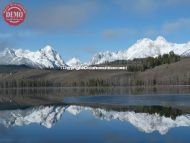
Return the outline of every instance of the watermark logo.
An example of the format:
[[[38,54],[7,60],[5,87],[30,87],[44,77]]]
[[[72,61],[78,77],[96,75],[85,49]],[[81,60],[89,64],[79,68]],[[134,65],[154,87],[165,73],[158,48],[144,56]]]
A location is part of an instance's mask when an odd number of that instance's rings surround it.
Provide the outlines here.
[[[17,26],[24,22],[26,18],[26,12],[24,8],[21,4],[17,3],[12,3],[8,4],[5,8],[3,12],[3,15],[4,19],[6,22],[7,23],[12,26]]]

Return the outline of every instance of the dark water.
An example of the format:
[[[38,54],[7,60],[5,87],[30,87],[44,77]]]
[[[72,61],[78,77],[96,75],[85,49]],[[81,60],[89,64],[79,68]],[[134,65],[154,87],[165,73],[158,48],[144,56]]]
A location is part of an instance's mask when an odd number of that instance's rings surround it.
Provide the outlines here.
[[[190,95],[188,91],[184,92],[166,92],[155,92],[149,91],[132,94],[132,93],[121,91],[117,95],[117,91],[106,91],[97,92],[85,89],[71,89],[71,94],[79,94],[76,96],[66,96],[64,91],[44,91],[30,91],[26,90],[22,91],[13,90],[12,92],[9,88],[9,91],[1,91],[0,100],[0,143],[59,143],[67,142],[98,143],[147,143],[151,142],[156,143],[160,143],[164,142],[171,143],[190,143]],[[67,94],[69,94],[69,90],[67,88]],[[89,94],[93,92],[93,96]]]

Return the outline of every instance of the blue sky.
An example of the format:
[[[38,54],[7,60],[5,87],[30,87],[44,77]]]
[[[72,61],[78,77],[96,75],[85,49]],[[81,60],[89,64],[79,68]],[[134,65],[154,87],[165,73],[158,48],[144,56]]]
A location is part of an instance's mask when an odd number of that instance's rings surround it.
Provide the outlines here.
[[[116,51],[126,49],[139,39],[146,37],[154,39],[160,35],[165,37],[169,41],[179,43],[190,41],[190,0],[39,0],[41,1],[33,0],[13,0],[22,4],[27,11],[27,20],[21,25],[16,27],[12,27],[6,24],[0,15],[0,50],[7,47],[12,48],[20,48],[33,50],[37,50],[47,45],[50,45],[61,54],[64,60],[67,60],[73,57],[79,58],[83,61],[88,61],[96,52],[109,50],[112,51]],[[5,5],[11,2],[10,0],[0,0],[0,12],[4,9]]]

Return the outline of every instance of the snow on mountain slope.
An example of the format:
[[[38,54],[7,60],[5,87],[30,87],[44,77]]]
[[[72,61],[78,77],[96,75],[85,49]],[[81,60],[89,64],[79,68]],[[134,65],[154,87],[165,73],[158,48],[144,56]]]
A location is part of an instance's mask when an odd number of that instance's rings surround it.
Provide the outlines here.
[[[74,57],[75,58],[73,58],[66,62],[67,65],[71,67],[80,67],[82,65],[80,60]]]
[[[139,40],[133,45],[126,50],[115,52],[109,52],[109,51],[97,53],[92,59],[90,63],[94,65],[95,64],[99,64],[107,62],[109,62],[117,60],[132,60],[136,58],[157,57],[155,56],[157,56],[169,53],[171,51],[178,55],[181,55],[187,51],[190,50],[190,42],[179,44],[169,42],[164,38],[160,36],[153,40],[146,38]],[[189,54],[188,56],[190,56],[190,52]],[[185,55],[187,56],[187,54]]]
[[[93,115],[99,119],[104,120],[110,121],[113,120],[119,120],[124,122],[128,122],[138,129],[139,130],[146,133],[151,133],[155,131],[157,131],[161,134],[163,135],[167,133],[171,128],[190,126],[190,115],[181,115],[176,117],[176,119],[173,119],[169,117],[161,116],[156,113],[155,114],[143,113],[137,113],[129,111],[123,112],[112,111],[108,111],[99,108],[95,109],[89,107],[71,106],[65,110],[75,116],[79,114],[83,111],[90,111]]]
[[[53,50],[51,46],[46,46],[46,47],[35,52],[29,51],[30,50],[14,49],[5,49],[4,51],[0,52],[0,65],[27,65],[31,67],[40,68],[59,68],[66,69],[70,67],[74,69],[79,69],[82,67],[87,67],[90,65],[103,64],[101,63],[109,62],[117,60],[131,60],[135,58],[157,57],[155,56],[166,54],[173,50],[175,54],[176,54],[184,56],[190,56],[190,42],[179,44],[169,42],[164,38],[160,36],[153,40],[146,38],[139,40],[133,45],[126,50],[115,52],[105,51],[107,52],[101,52],[97,53],[94,57],[92,57],[91,61],[87,63],[81,63],[80,59],[74,58],[73,58],[66,63],[68,64],[65,64],[63,60],[59,54],[54,50]]]
[[[89,66],[89,64],[87,63],[82,63],[79,59],[75,58],[73,58],[66,62],[66,63],[69,67],[66,69],[70,69],[68,68],[73,69],[77,69],[75,70],[83,69]]]
[[[181,54],[182,57],[190,57],[190,49]]]
[[[5,127],[9,127],[20,126],[29,125],[33,123],[39,124],[47,128],[51,128],[61,117],[64,111],[65,111],[65,107],[58,106],[60,107],[50,106],[46,107],[40,106],[42,107],[33,108],[22,110],[15,110],[9,111],[11,110],[4,111],[0,111],[0,124],[4,125]]]
[[[6,49],[0,53],[0,64],[3,65],[25,65],[36,68],[61,68],[66,67],[66,65],[59,54],[54,50],[53,50],[51,46],[46,46],[46,47],[35,52],[29,51],[30,50],[14,49]]]
[[[34,123],[37,124],[41,125],[47,128],[52,128],[52,126],[57,123],[56,122],[60,120],[65,111],[75,116],[79,114],[84,111],[88,111],[92,113],[93,116],[101,120],[111,121],[112,120],[118,120],[123,122],[127,122],[131,124],[139,130],[146,133],[151,133],[155,131],[157,131],[161,134],[163,135],[167,133],[170,129],[178,127],[189,127],[190,125],[190,116],[189,114],[177,116],[175,120],[169,117],[161,116],[157,113],[153,114],[145,113],[137,113],[130,111],[108,111],[104,109],[79,106],[74,106],[70,105],[72,106],[43,106],[31,108],[20,110],[4,110],[0,111],[0,124],[8,128],[10,127],[21,126],[29,125]]]

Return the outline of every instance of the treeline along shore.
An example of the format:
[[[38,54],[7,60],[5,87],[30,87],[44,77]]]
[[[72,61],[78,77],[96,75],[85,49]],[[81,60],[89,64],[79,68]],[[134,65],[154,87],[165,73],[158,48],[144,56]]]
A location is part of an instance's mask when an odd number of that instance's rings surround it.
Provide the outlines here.
[[[138,59],[131,61],[115,61],[111,63],[107,63],[107,65],[120,65],[127,66],[129,70],[64,70],[34,69],[23,65],[19,66],[0,66],[0,88],[7,88],[30,87],[99,87],[122,86],[122,87],[129,86],[146,86],[169,85],[190,85],[190,58],[181,58],[173,53],[172,53],[154,58]]]

